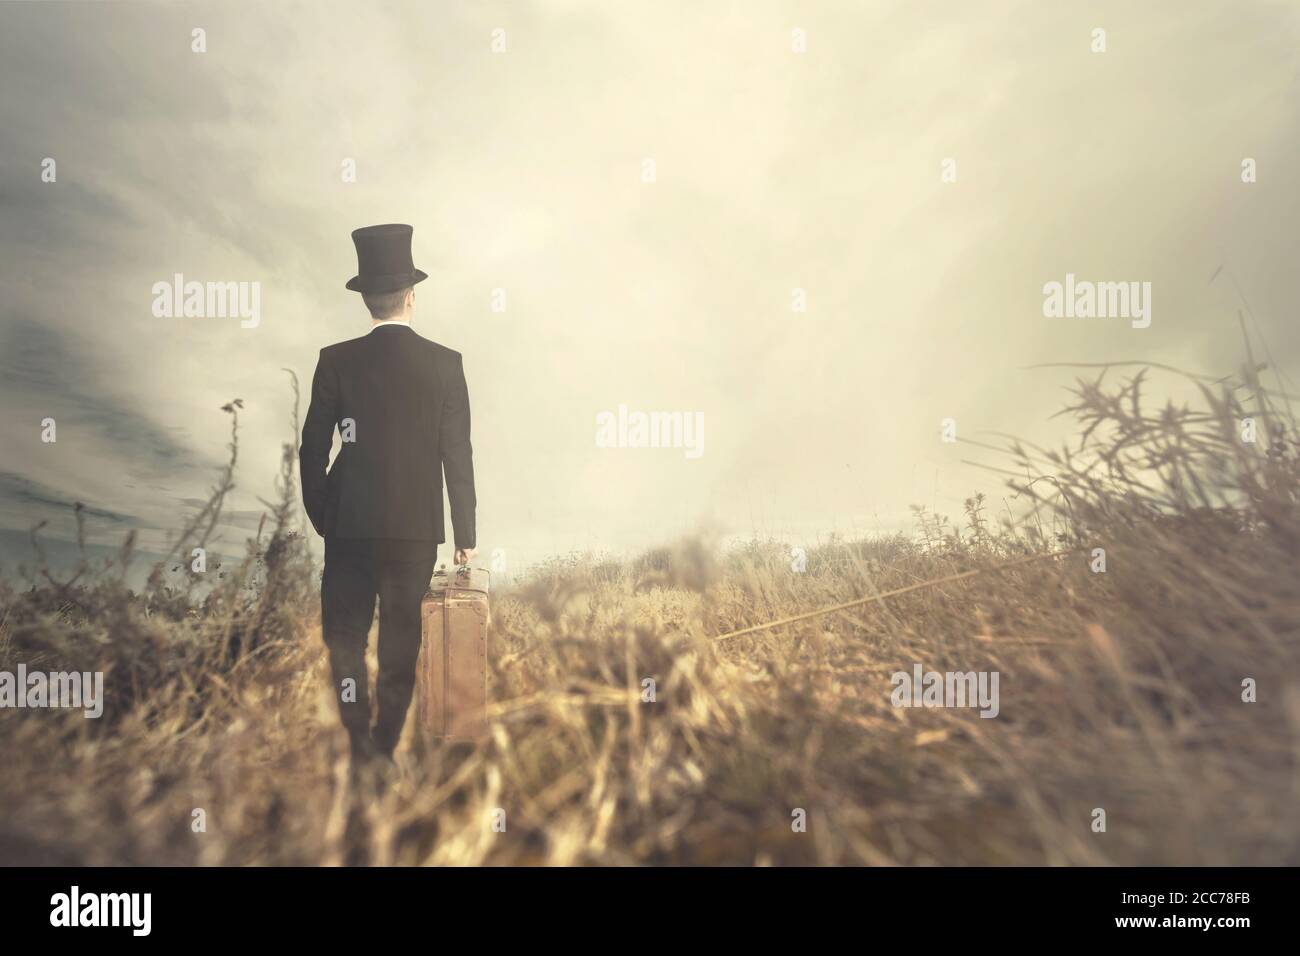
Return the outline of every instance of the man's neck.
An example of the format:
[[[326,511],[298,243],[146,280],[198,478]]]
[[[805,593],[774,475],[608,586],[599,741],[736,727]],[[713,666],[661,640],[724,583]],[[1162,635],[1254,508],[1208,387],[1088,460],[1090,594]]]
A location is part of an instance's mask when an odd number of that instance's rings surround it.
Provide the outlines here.
[[[381,320],[376,319],[372,320],[372,329],[384,324],[397,324],[410,326],[410,319],[402,317],[394,317]]]

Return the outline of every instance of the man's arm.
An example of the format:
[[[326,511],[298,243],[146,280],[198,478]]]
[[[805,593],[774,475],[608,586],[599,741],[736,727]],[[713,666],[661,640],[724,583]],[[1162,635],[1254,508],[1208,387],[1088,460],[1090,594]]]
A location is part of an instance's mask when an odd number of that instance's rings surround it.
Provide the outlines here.
[[[476,546],[475,510],[476,504],[470,431],[470,411],[467,388],[461,355],[456,355],[452,372],[444,394],[444,402],[442,411],[439,450],[449,498],[457,560],[468,560]]]
[[[303,501],[308,516],[318,534],[324,535],[323,523],[327,493],[327,467],[338,415],[338,385],[336,372],[329,364],[322,349],[313,379],[309,409],[304,423],[299,455]]]

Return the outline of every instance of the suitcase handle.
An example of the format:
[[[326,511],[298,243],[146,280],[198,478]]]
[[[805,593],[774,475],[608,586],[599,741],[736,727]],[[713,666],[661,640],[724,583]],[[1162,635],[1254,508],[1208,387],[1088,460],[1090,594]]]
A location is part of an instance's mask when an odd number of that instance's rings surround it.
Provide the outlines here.
[[[491,573],[490,569],[479,567],[475,567],[467,564],[456,566],[456,578],[462,578],[467,575],[472,570],[481,571],[489,575],[489,587],[491,583]],[[444,562],[434,574],[434,578],[440,575],[447,576],[446,565]]]

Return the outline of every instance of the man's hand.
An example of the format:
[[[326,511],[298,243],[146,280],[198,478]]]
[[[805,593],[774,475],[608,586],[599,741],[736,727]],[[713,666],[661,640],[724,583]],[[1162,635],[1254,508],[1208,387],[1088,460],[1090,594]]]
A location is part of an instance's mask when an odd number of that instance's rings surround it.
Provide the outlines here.
[[[476,549],[471,548],[465,549],[457,549],[455,552],[455,564],[458,566],[467,566],[476,553]]]

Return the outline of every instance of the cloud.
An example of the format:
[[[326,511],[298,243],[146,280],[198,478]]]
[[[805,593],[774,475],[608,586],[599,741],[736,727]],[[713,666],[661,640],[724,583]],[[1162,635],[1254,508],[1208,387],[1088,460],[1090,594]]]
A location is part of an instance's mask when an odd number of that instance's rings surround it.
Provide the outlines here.
[[[50,509],[71,512],[77,503],[56,490],[39,484],[30,479],[12,472],[0,472],[0,502],[30,507],[43,512]],[[138,519],[131,515],[83,504],[83,513],[89,517],[128,527],[138,525]]]
[[[290,435],[287,366],[307,390],[318,348],[366,330],[360,301],[341,287],[355,269],[349,231],[368,222],[413,222],[416,263],[431,275],[418,289],[416,329],[466,355],[479,466],[480,542],[520,557],[585,547],[641,548],[710,519],[741,533],[896,528],[913,502],[951,509],[990,480],[937,438],[940,418],[954,417],[964,438],[998,431],[1051,442],[1069,373],[1023,371],[1038,362],[1148,359],[1224,374],[1239,362],[1238,293],[1212,270],[1227,259],[1280,366],[1297,372],[1300,326],[1291,321],[1300,195],[1286,169],[1299,148],[1294,57],[1300,11],[1280,3],[1188,10],[1186,3],[1004,4],[995,17],[972,5],[746,3],[743,14],[700,4],[364,5],[326,0],[311,7],[200,8],[209,52],[189,52],[196,7],[159,5],[11,4],[0,6],[0,126],[0,259],[8,270],[0,342],[0,433],[8,470],[61,500],[82,500],[158,530],[175,525],[175,499],[202,502],[231,440],[224,402],[244,398],[231,528],[253,528]],[[1153,282],[1155,314],[1149,331],[1043,318],[1040,288],[1065,275]],[[709,438],[703,459],[596,448],[593,416],[619,406],[704,412]],[[154,319],[148,289],[178,271],[195,280],[260,281],[264,321],[254,332],[226,321]],[[59,418],[59,447],[40,447],[32,420]],[[1246,187],[1236,178],[1242,156],[1259,159],[1260,182]],[[0,508],[40,505],[0,485]],[[59,183],[40,183],[39,161],[58,158]],[[1109,52],[1090,53],[1091,28],[1107,27]],[[792,27],[807,30],[807,53],[790,53]],[[940,183],[940,161],[956,159],[957,183]],[[357,161],[358,182],[341,182],[343,158]],[[493,28],[506,29],[507,53],[491,52]],[[793,288],[806,291],[808,312],[791,312]],[[508,293],[507,312],[489,310],[493,289]],[[640,181],[645,158],[656,160],[657,182]]]
[[[104,442],[119,449],[129,474],[137,478],[172,475],[179,469],[205,463],[182,439],[183,427],[164,428],[114,394],[110,380],[120,374],[116,369],[96,364],[93,359],[74,347],[69,347],[64,332],[48,324],[9,318],[0,329],[0,370],[8,402],[48,410],[68,433],[69,427],[94,435],[97,447]]]

